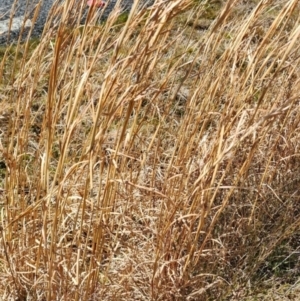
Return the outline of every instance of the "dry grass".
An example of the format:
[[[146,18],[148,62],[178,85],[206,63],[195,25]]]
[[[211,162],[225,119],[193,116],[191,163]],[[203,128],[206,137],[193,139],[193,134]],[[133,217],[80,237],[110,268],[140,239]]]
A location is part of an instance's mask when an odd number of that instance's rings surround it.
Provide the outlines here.
[[[296,300],[299,289],[299,242],[300,208],[299,202],[300,162],[299,156],[300,140],[298,128],[300,120],[299,19],[299,0],[250,1],[246,8],[242,1],[175,1],[157,1],[151,8],[138,10],[136,1],[125,23],[120,25],[117,8],[105,23],[97,24],[91,13],[87,25],[82,26],[66,13],[77,1],[69,1],[50,16],[63,20],[52,29],[47,29],[37,46],[29,51],[29,44],[18,44],[11,69],[12,54],[6,53],[1,60],[0,148],[1,212],[0,294],[4,300],[253,300],[263,300],[271,291],[288,291],[280,297]],[[212,3],[219,10],[210,19]]]

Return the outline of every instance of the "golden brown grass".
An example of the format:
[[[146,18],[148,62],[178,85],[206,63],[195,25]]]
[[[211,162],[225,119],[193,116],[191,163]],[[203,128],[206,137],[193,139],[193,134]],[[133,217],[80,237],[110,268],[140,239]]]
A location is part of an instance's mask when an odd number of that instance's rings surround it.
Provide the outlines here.
[[[1,210],[0,295],[5,300],[136,300],[248,300],[270,288],[288,286],[282,298],[297,296],[295,292],[299,289],[299,235],[300,217],[299,194],[299,124],[300,120],[299,101],[300,82],[299,63],[299,4],[298,0],[250,1],[254,8],[247,12],[242,1],[217,1],[218,12],[204,28],[198,25],[199,19],[207,18],[209,1],[174,0],[157,2],[149,9],[138,9],[136,1],[125,23],[120,25],[117,8],[103,24],[98,24],[91,13],[89,23],[82,27],[66,13],[76,1],[69,1],[50,16],[63,20],[53,30],[47,29],[37,46],[29,51],[20,44],[14,59],[15,67],[12,73],[7,55],[3,56],[1,64],[0,142]]]

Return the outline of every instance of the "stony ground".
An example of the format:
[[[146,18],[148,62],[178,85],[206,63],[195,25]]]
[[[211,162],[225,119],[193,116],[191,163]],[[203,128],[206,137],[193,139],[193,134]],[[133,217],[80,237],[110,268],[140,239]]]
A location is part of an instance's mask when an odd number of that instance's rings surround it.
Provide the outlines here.
[[[0,0],[0,44],[2,44],[15,40],[19,37],[20,32],[20,28],[22,27],[24,20],[26,21],[25,26],[25,34],[29,30],[32,24],[31,20],[38,5],[40,5],[39,13],[37,20],[34,25],[32,36],[37,37],[41,35],[49,13],[54,3],[63,3],[64,0],[57,1],[51,0],[46,0],[42,1],[38,0],[19,0],[15,1],[9,0]],[[107,4],[103,13],[103,18],[106,18],[112,10],[116,4],[117,0],[107,0]],[[125,11],[129,10],[134,0],[123,0],[122,3],[123,8]],[[83,15],[82,22],[84,22],[85,17],[88,11],[88,6],[86,6],[84,10]],[[144,0],[143,3],[148,5],[154,1],[150,0]],[[86,0],[77,0],[77,4],[80,5],[82,1],[86,2]],[[13,21],[10,27],[10,18]]]

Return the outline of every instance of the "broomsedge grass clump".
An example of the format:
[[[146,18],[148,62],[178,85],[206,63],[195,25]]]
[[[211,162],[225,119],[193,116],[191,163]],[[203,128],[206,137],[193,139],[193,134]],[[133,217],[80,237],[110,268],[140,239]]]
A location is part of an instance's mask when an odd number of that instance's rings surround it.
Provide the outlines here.
[[[118,4],[106,21],[99,23],[94,12],[90,11],[85,26],[67,12],[77,5],[76,12],[81,12],[84,4],[69,0],[52,11],[39,43],[21,56],[4,55],[1,59],[0,108],[0,201],[1,216],[0,295],[5,300],[251,300],[258,296],[270,300],[272,291],[283,300],[296,298],[299,287],[299,242],[300,212],[299,198],[300,166],[299,101],[300,97],[299,42],[299,4],[297,0],[249,1],[249,8],[241,1],[215,1],[218,10],[204,28],[197,23],[208,14],[208,1],[173,0],[156,2],[146,9],[137,0],[122,24],[118,18],[122,12]],[[29,39],[25,44],[18,43],[18,49],[28,48]]]

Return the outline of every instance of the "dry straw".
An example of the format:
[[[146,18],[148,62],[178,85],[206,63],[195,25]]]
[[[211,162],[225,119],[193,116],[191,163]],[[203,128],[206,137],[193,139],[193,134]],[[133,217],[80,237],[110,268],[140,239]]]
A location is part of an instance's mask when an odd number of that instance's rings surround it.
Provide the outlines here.
[[[121,14],[121,0],[105,22],[99,22],[96,11],[90,10],[87,23],[81,26],[78,14],[84,12],[84,1],[68,1],[53,8],[41,39],[33,45],[31,40],[6,48],[1,58],[0,109],[0,182],[1,235],[0,240],[0,294],[4,300],[148,300],[242,300],[266,281],[283,278],[295,284],[299,265],[296,255],[299,244],[300,209],[299,204],[299,78],[299,4],[297,0],[251,1],[246,5],[241,1],[160,1],[147,8],[135,0],[128,16]]]

